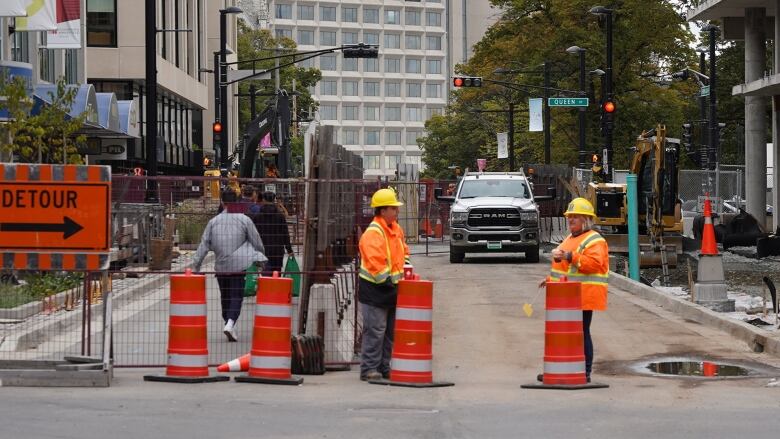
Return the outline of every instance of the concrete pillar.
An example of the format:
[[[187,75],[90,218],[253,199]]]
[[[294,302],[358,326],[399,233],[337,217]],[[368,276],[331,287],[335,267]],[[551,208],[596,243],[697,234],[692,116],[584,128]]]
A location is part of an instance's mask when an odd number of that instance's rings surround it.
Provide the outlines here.
[[[780,167],[778,162],[780,161],[780,95],[777,95],[772,98],[773,104],[772,122],[773,134],[773,181],[772,198],[773,212],[780,212]],[[780,41],[780,0],[775,0],[774,40],[774,53],[773,74],[776,75],[780,74]],[[780,225],[780,214],[774,214],[772,218],[773,220],[772,231],[776,231]]]
[[[761,224],[765,224],[766,210],[766,132],[765,114],[766,106],[765,98],[758,96],[745,96],[745,171],[747,212],[754,216]],[[765,69],[766,36],[764,28],[766,15],[765,8],[745,8],[745,84],[763,77]]]

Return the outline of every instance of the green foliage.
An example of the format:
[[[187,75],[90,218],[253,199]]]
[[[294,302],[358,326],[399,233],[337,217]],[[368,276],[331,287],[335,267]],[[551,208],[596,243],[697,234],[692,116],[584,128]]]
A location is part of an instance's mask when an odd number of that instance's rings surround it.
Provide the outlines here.
[[[78,286],[82,280],[82,275],[78,273],[55,274],[51,273],[45,273],[43,274],[32,274],[22,275],[21,278],[27,284],[14,286],[9,284],[0,284],[0,308],[12,308],[41,299],[50,295],[58,293]]]
[[[67,114],[76,97],[77,89],[66,87],[65,79],[61,77],[57,84],[57,91],[49,96],[51,104],[43,105],[39,114],[34,116],[30,115],[33,104],[32,98],[27,95],[24,82],[19,77],[14,81],[0,83],[0,95],[5,98],[4,104],[8,109],[12,120],[0,125],[0,151],[4,157],[11,153],[16,154],[21,162],[46,163],[63,163],[63,141],[68,163],[77,164],[83,163],[75,145],[85,142],[86,137],[77,134],[85,119],[84,115],[73,118]]]
[[[629,151],[639,133],[660,123],[667,125],[670,135],[677,137],[684,120],[696,114],[696,103],[691,98],[697,88],[693,82],[661,83],[662,76],[696,64],[696,55],[691,46],[693,38],[675,3],[663,0],[613,0],[603,5],[614,9],[614,90],[617,106],[614,137],[616,167],[627,167]],[[541,65],[546,61],[551,68],[551,87],[568,90],[578,90],[578,57],[566,52],[566,48],[576,45],[586,49],[587,71],[605,67],[605,22],[587,11],[596,3],[589,0],[491,0],[503,14],[475,46],[474,54],[467,64],[458,66],[456,72],[491,79],[542,86]],[[542,97],[542,91],[531,89],[512,91],[498,85],[486,83],[482,87],[454,91],[447,116],[427,122],[428,134],[421,142],[428,175],[452,177],[451,164],[476,168],[476,158],[488,158],[488,170],[505,170],[508,160],[496,160],[496,133],[507,131],[507,113],[477,113],[473,110],[505,110],[510,102],[516,103],[515,130],[515,153],[518,164],[543,160],[543,133],[528,132],[527,98]],[[578,161],[577,109],[555,108],[551,110],[552,162],[573,165]],[[587,111],[587,141],[589,152],[601,150],[603,142],[600,130],[599,100],[602,87],[596,76],[589,77],[591,105]],[[536,72],[499,75],[493,73],[496,68],[508,68]]]

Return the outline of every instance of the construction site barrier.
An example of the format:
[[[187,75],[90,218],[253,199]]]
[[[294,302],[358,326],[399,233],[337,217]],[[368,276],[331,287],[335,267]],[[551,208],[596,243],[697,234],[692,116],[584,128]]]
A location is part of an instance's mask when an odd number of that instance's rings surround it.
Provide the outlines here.
[[[254,326],[248,375],[235,377],[235,381],[240,382],[271,384],[298,385],[303,382],[303,378],[291,374],[292,359],[291,344],[292,308],[292,292],[293,280],[289,278],[280,278],[278,272],[274,272],[272,277],[262,277],[258,279],[257,301],[255,309]]]
[[[433,361],[432,346],[433,282],[425,280],[420,280],[419,275],[413,275],[413,279],[404,279],[399,282],[393,347],[392,351],[390,376],[389,380],[371,380],[372,384],[379,384],[412,387],[441,387],[455,385],[450,382],[434,382],[432,368]]]
[[[194,383],[226,381],[230,378],[223,376],[210,376],[208,369],[207,311],[206,296],[206,277],[202,275],[194,275],[188,268],[184,275],[171,275],[170,280],[170,297],[168,355],[168,363],[165,375],[150,375],[144,376],[144,381],[160,381],[184,383]]]

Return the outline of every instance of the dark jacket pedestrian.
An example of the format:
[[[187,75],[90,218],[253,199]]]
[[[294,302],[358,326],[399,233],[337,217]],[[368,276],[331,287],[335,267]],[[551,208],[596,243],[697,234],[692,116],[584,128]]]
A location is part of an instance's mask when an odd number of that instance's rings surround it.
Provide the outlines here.
[[[250,215],[255,226],[263,241],[268,262],[265,267],[264,275],[269,275],[276,271],[282,271],[282,267],[285,251],[289,254],[293,254],[286,217],[278,208],[275,204],[275,193],[266,191],[263,195],[263,203],[259,204],[258,212]]]

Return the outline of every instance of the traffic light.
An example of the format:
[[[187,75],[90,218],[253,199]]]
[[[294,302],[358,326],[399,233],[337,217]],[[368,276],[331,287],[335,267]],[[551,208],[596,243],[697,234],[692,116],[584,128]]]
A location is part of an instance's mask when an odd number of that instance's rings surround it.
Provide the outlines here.
[[[608,114],[613,114],[616,110],[616,106],[613,100],[608,100],[606,101],[605,101],[602,107],[603,107],[604,112]]]
[[[347,45],[343,46],[342,51],[344,58],[378,58],[378,45],[370,45],[362,43]]]
[[[453,78],[453,85],[455,88],[470,87],[482,87],[482,77],[468,77],[458,76]]]
[[[213,123],[212,127],[213,141],[213,149],[220,152],[222,143],[222,123],[218,120]]]

